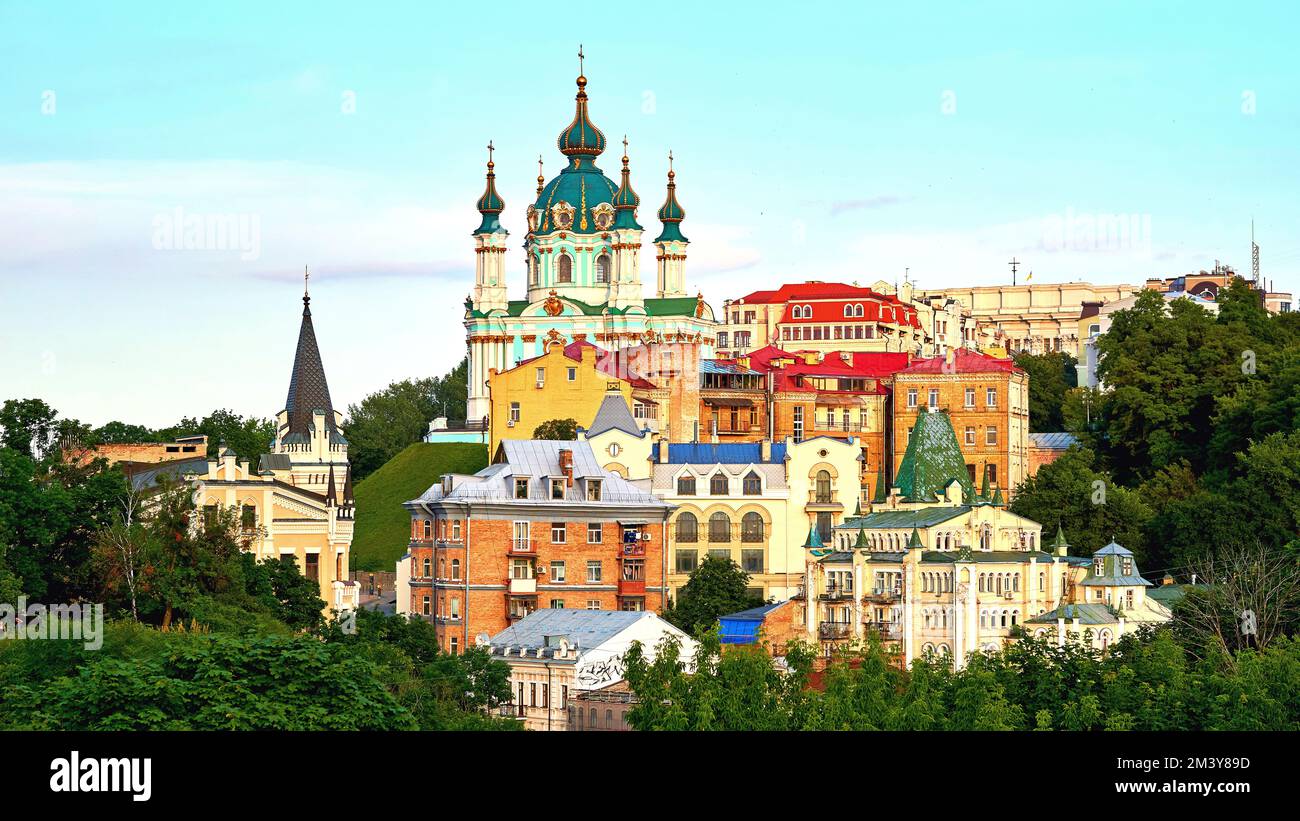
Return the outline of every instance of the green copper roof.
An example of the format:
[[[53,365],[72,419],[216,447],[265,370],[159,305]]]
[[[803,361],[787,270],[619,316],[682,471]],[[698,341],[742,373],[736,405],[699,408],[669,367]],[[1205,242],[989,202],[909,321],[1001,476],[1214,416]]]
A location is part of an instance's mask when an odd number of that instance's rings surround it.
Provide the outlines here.
[[[675,173],[671,168],[671,152],[670,154],[670,169],[668,173],[667,195],[664,203],[658,211],[658,217],[663,224],[663,230],[653,242],[675,241],[688,242],[687,238],[681,233],[680,224],[684,219],[684,211],[676,199],[675,190]]]
[[[865,529],[859,528],[857,537],[853,547],[858,548],[865,548],[870,547],[866,536]]]
[[[613,227],[617,229],[628,229],[643,230],[641,225],[636,222],[635,212],[640,202],[639,197],[632,188],[630,181],[629,159],[626,153],[626,138],[624,142],[625,150],[622,161],[621,183],[612,200],[616,213]]]
[[[916,527],[913,527],[907,546],[910,549],[923,548],[924,546],[920,539],[919,532]]]
[[[918,416],[894,483],[905,498],[916,501],[931,502],[944,493],[950,483],[957,480],[965,494],[972,489],[964,458],[946,411],[932,411],[922,410]]]
[[[670,316],[693,317],[699,301],[697,297],[671,297],[643,299],[643,308],[647,316],[656,317]],[[607,312],[616,315],[628,314],[635,306],[619,309],[604,304],[596,305],[586,303],[565,295],[562,300],[578,307],[583,315],[592,316],[600,316]],[[519,317],[532,303],[526,300],[512,300],[507,303],[506,316]],[[472,309],[472,300],[466,300],[466,308],[472,318],[485,318],[486,314]]]
[[[1077,618],[1081,625],[1106,625],[1118,623],[1118,617],[1105,604],[1067,604],[1057,608],[1027,619],[1026,623],[1055,623],[1059,618],[1069,622]]]
[[[972,509],[968,506],[957,506],[953,507],[933,507],[916,510],[901,510],[874,512],[864,517],[852,517],[841,524],[835,526],[835,530],[896,530],[908,528],[928,528],[967,513]]]
[[[1054,551],[1061,548],[1064,548],[1068,550],[1069,546],[1064,535],[1062,526],[1058,522],[1058,531],[1054,539],[1050,545]]]
[[[505,206],[495,187],[494,163],[489,159],[487,166],[486,185],[484,193],[477,202],[476,208],[482,215],[481,225],[473,232],[475,235],[489,233],[505,233],[505,229],[500,224],[499,216]]]
[[[808,549],[819,549],[825,547],[815,525],[813,525],[810,530],[806,541],[804,547]]]
[[[885,463],[882,458],[876,489],[873,499],[873,504],[882,504],[886,501],[888,492],[888,484]]]
[[[587,156],[596,157],[605,150],[606,139],[602,132],[590,121],[588,110],[588,100],[585,90],[587,79],[581,75],[577,79],[578,91],[576,97],[575,114],[572,123],[557,137],[557,146],[562,153],[570,157]]]
[[[535,204],[538,213],[538,227],[533,233],[537,235],[544,235],[560,231],[582,234],[593,234],[601,231],[596,225],[593,212],[594,208],[602,204],[611,204],[617,188],[594,163],[594,158],[575,156],[559,175],[545,185]],[[556,224],[552,207],[564,202],[574,209],[571,222],[566,229]]]
[[[979,496],[982,501],[988,501],[990,497],[989,495],[990,487],[990,476],[989,465],[985,463]]]
[[[1000,486],[996,488],[992,503],[995,506],[1004,506],[1005,503]]]

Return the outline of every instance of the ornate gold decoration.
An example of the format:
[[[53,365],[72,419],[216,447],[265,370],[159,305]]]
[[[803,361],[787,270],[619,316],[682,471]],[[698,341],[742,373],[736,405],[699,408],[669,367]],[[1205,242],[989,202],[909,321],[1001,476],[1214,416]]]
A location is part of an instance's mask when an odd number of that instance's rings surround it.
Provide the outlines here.
[[[553,317],[558,316],[563,312],[563,302],[559,299],[556,290],[551,290],[543,305],[543,308],[546,314]]]
[[[695,311],[696,318],[702,318],[704,314],[705,304],[702,296],[702,292],[697,292],[697,305]]]

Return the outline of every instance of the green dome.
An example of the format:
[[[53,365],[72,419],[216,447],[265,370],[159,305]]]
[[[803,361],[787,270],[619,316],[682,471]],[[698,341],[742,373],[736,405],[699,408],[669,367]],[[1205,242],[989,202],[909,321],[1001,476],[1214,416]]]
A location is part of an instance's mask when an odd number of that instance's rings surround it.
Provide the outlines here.
[[[672,159],[671,151],[669,155],[670,167],[668,174],[667,195],[665,202],[658,211],[658,217],[663,224],[663,230],[654,242],[673,241],[688,242],[687,238],[681,233],[680,224],[686,214],[676,199],[675,190],[675,173],[671,167]]]
[[[485,191],[476,203],[476,208],[482,215],[481,223],[475,234],[506,232],[499,222],[499,216],[505,206],[504,202],[496,190],[495,183],[494,162],[489,158]]]
[[[621,183],[613,198],[613,204],[617,212],[614,224],[614,228],[643,230],[641,226],[636,222],[635,211],[640,202],[639,197],[632,188],[630,182],[629,159],[627,155],[627,141],[625,137]]]
[[[578,91],[576,98],[576,108],[573,122],[557,137],[557,146],[562,153],[569,157],[582,156],[599,156],[606,148],[606,139],[602,132],[590,121],[587,108],[587,96],[585,92],[586,78],[580,75],[577,79]]]
[[[560,231],[584,234],[598,233],[602,230],[596,226],[592,209],[604,203],[612,205],[617,188],[589,158],[573,157],[569,165],[559,175],[544,186],[535,204],[538,214],[538,228],[532,233],[540,235]],[[556,224],[552,207],[561,202],[567,202],[574,210],[571,224],[566,229]]]

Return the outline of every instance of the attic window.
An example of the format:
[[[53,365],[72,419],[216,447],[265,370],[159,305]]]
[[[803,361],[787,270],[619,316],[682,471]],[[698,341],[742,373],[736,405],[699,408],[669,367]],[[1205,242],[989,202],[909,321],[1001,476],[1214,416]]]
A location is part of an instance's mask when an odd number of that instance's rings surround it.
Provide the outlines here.
[[[589,479],[587,482],[587,501],[601,501],[602,481],[597,479]]]
[[[1129,557],[1123,557],[1121,562],[1122,570],[1122,575],[1129,576],[1133,574],[1133,570],[1132,559]]]
[[[551,479],[551,499],[565,499],[565,481],[562,479]]]
[[[1095,558],[1093,564],[1093,575],[1100,576],[1104,574],[1104,558]]]
[[[519,499],[527,499],[529,494],[529,480],[526,478],[516,478],[514,481],[514,498]]]

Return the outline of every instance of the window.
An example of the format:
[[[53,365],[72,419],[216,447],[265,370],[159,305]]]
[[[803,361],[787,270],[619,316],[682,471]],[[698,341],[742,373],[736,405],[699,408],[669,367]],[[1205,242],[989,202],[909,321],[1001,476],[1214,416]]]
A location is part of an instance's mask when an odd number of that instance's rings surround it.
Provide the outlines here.
[[[567,381],[571,382],[575,382],[577,377],[577,369],[574,367],[569,367],[566,371]]]
[[[1104,575],[1104,558],[1095,558],[1093,564],[1093,574],[1096,576],[1100,576]]]
[[[606,254],[601,254],[596,261],[596,283],[608,283],[610,279],[611,258]]]
[[[564,561],[552,561],[550,564],[550,579],[551,583],[562,583],[566,581],[566,566]]]
[[[256,508],[252,505],[243,505],[241,512],[241,527],[246,530],[250,530],[256,527]]]
[[[714,474],[710,480],[710,495],[717,496],[724,496],[728,494],[728,479],[724,474],[719,472]]]
[[[603,530],[602,523],[596,522],[587,524],[587,542],[590,544],[599,544],[603,542]]]
[[[589,599],[586,603],[586,610],[601,610],[601,604],[598,599]],[[567,686],[565,689],[567,690]]]
[[[682,496],[692,496],[696,495],[696,481],[694,476],[680,476],[677,481],[677,495]]]
[[[319,581],[319,555],[315,553],[310,553],[305,555],[305,565],[304,576],[314,581]]]
[[[748,573],[763,573],[763,550],[759,549],[741,549],[741,564],[743,569]]]
[[[460,573],[461,563],[459,559],[453,559],[451,562],[451,578],[458,581],[461,577]]]
[[[460,619],[460,601],[459,597],[452,597],[450,600],[449,616],[453,619]]]
[[[722,512],[717,512],[710,517],[709,522],[709,542],[730,542],[730,520],[727,514]]]
[[[698,541],[698,521],[694,514],[687,512],[683,512],[677,518],[676,522],[675,541],[680,542],[693,543]]]
[[[528,488],[529,480],[525,478],[516,478],[514,482],[515,494],[514,493],[516,499],[528,499]]]
[[[762,542],[764,539],[764,523],[760,514],[751,511],[742,517],[742,542]]]
[[[1133,563],[1131,557],[1122,557],[1121,561],[1122,575],[1129,576],[1133,574]]]
[[[565,609],[565,603],[563,599],[551,599],[549,605],[550,609]]]
[[[965,444],[973,447],[976,443],[976,430],[974,426],[967,426],[965,429]]]
[[[988,426],[986,429],[986,446],[997,446],[997,430],[996,426]]]
[[[907,408],[916,408],[918,404],[918,391],[914,388],[909,388],[907,394]]]
[[[586,479],[587,491],[587,501],[601,501],[602,482],[598,479]]]
[[[761,479],[756,472],[751,471],[743,478],[743,494],[747,496],[754,496],[761,495],[762,489]]]
[[[520,415],[521,411],[519,402],[511,402],[509,410],[509,421],[516,424],[520,421]]]
[[[529,523],[525,521],[517,521],[513,523],[513,550],[530,551],[530,542]]]
[[[523,558],[515,558],[511,560],[510,569],[510,578],[522,580],[530,579],[534,578],[532,560]]]
[[[997,392],[996,388],[986,388],[986,403],[987,407],[993,408],[997,407]]]
[[[431,575],[432,565],[431,559],[426,557],[422,562],[422,577],[427,578]]]
[[[928,404],[931,409],[937,409],[939,402],[939,390],[936,388],[930,388],[928,396]]]
[[[427,616],[432,614],[431,601],[431,597],[427,595],[422,596],[422,613]]]
[[[603,577],[602,560],[587,560],[587,583],[600,583]]]
[[[557,283],[572,283],[573,279],[572,269],[573,263],[571,257],[564,253],[561,253],[557,260]]]
[[[449,648],[451,655],[458,655],[459,647],[459,642],[458,637],[453,636],[449,638]]]
[[[693,572],[698,567],[698,552],[694,549],[677,549],[675,556],[675,572],[685,574]]]
[[[976,398],[976,389],[969,387],[965,389],[965,407],[972,408],[975,406]]]
[[[539,265],[539,258],[535,255],[533,255],[530,260],[529,273],[529,280],[530,284],[536,284]]]
[[[828,512],[818,512],[816,518],[816,524],[819,535],[824,543],[830,543],[832,536],[832,514]]]
[[[551,498],[561,500],[565,498],[566,483],[564,479],[551,479]]]
[[[816,503],[821,504],[828,504],[832,502],[832,490],[831,477],[828,471],[824,470],[819,470],[815,477],[815,495]]]
[[[555,544],[562,544],[566,543],[567,529],[565,522],[551,523],[551,541]]]

